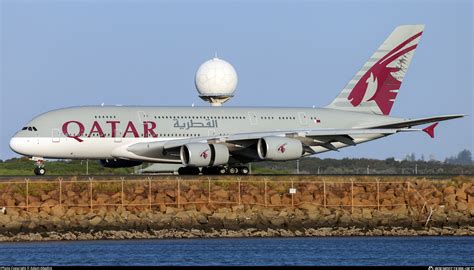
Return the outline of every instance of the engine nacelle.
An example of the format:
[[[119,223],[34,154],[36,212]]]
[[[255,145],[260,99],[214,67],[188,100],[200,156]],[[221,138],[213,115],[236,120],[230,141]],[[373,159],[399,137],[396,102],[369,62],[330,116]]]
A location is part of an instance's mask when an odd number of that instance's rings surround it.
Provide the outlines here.
[[[226,145],[220,144],[191,143],[181,146],[180,153],[181,160],[184,166],[198,167],[213,166],[225,164],[229,161],[229,151]]]
[[[296,159],[300,158],[304,154],[304,150],[301,141],[294,139],[282,137],[264,137],[259,139],[257,146],[257,152],[260,159],[274,161],[282,161]]]
[[[142,162],[140,161],[136,161],[120,159],[111,159],[109,160],[100,160],[100,162],[103,167],[112,168],[117,168],[132,167],[137,166],[142,164]]]

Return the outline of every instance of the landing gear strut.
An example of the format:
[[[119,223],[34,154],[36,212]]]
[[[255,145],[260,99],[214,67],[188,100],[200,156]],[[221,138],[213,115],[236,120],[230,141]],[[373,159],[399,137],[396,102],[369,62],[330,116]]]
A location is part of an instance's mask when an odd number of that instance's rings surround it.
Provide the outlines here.
[[[45,175],[46,171],[44,165],[44,160],[40,159],[37,159],[36,162],[34,171],[35,175],[41,175],[39,176]]]

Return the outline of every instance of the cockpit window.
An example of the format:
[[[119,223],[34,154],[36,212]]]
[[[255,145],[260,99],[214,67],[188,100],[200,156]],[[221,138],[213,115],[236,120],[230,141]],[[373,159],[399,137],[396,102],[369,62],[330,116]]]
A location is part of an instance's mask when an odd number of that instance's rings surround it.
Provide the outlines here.
[[[22,130],[34,131],[38,131],[36,127],[32,127],[30,126],[28,127],[23,127]]]

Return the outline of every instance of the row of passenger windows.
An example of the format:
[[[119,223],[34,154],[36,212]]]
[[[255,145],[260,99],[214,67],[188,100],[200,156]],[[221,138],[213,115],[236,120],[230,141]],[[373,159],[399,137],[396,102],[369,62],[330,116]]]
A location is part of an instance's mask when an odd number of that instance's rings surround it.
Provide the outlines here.
[[[157,136],[162,137],[197,137],[202,135],[200,134],[157,134]],[[99,137],[101,136],[97,133],[94,133],[90,136],[93,137]],[[104,134],[105,137],[110,137],[111,135],[109,132],[108,134]],[[118,137],[119,137],[123,136],[120,134],[115,135]],[[70,134],[68,135],[72,136],[76,136],[78,135]],[[140,134],[140,137],[144,137],[144,134]],[[151,133],[150,135],[149,133],[149,137],[152,137]],[[86,134],[82,135],[85,136],[86,136]]]
[[[94,118],[99,119],[114,119],[117,117],[115,116],[109,116],[105,115],[107,116],[100,115],[96,115],[95,117],[94,115]]]
[[[246,119],[246,117],[244,116],[154,116],[155,119]],[[93,117],[96,119],[116,119],[116,116],[109,116],[97,115]],[[281,116],[277,118],[280,120],[295,120],[296,118],[297,117],[287,116]],[[273,120],[276,118],[272,116],[261,116],[260,119],[265,120]],[[310,119],[317,119],[317,117],[310,117]],[[145,115],[146,118],[149,115]]]
[[[244,116],[154,116],[155,119],[246,119],[246,117]]]

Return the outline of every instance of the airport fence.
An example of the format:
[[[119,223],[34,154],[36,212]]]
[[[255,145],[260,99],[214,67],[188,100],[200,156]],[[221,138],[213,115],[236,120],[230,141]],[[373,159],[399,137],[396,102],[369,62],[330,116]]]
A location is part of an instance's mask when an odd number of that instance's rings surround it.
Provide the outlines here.
[[[234,179],[185,179],[177,178],[155,179],[151,177],[135,180],[126,180],[122,177],[118,180],[96,180],[92,177],[87,180],[65,180],[60,177],[52,181],[31,180],[27,178],[22,181],[14,181],[0,182],[0,207],[13,208],[19,208],[28,211],[33,208],[52,207],[57,205],[65,207],[85,207],[91,210],[100,207],[134,207],[147,208],[151,210],[165,206],[184,207],[191,205],[259,205],[265,207],[298,207],[311,205],[316,207],[329,208],[344,208],[354,212],[356,208],[391,209],[398,207],[417,208],[421,213],[428,210],[428,202],[425,198],[410,181],[355,181],[351,178],[347,181],[329,181],[324,179],[316,181],[309,181],[294,179],[278,180],[267,178],[260,180],[250,180],[238,177]]]

